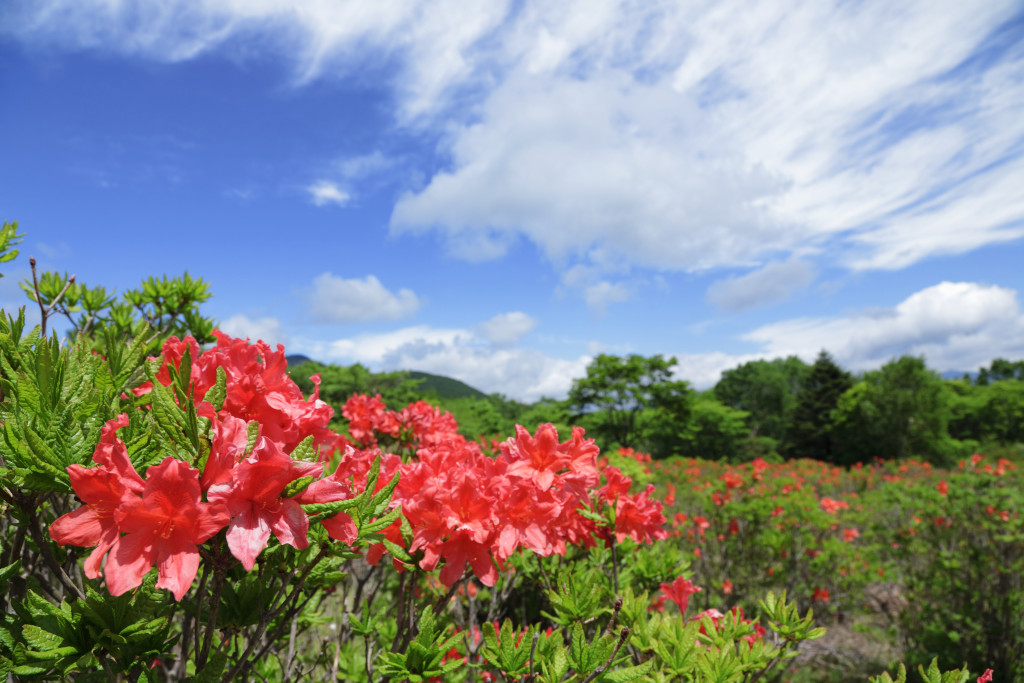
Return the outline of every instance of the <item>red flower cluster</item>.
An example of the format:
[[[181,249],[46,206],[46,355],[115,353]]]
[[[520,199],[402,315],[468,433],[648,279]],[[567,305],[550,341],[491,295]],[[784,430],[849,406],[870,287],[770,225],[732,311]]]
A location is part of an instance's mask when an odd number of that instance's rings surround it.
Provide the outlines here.
[[[222,368],[227,376],[227,394],[222,407],[216,414],[219,418],[232,417],[247,422],[256,420],[260,423],[262,435],[275,442],[286,452],[290,452],[306,437],[314,435],[314,445],[328,453],[342,445],[341,437],[328,428],[334,410],[319,398],[320,375],[312,375],[315,390],[308,400],[287,373],[287,362],[284,347],[279,345],[274,349],[264,342],[233,338],[215,329],[213,334],[217,339],[217,345],[203,353],[192,336],[182,340],[172,337],[163,346],[164,362],[156,376],[163,385],[171,385],[170,365],[179,370],[186,348],[191,358],[190,380],[193,384],[197,405],[216,384],[218,368]],[[148,382],[137,389],[135,393],[144,393],[152,388]],[[209,412],[204,415],[212,418],[212,406],[206,403]]]
[[[515,436],[499,444],[497,457],[487,456],[476,442],[469,442],[456,432],[457,425],[450,415],[424,403],[413,404],[399,413],[387,411],[379,399],[356,396],[347,402],[343,412],[350,420],[349,433],[363,444],[377,443],[380,435],[411,434],[411,446],[419,446],[414,459],[404,464],[393,454],[382,455],[382,482],[398,470],[400,477],[392,498],[412,528],[412,539],[407,545],[397,522],[384,532],[389,540],[420,556],[418,566],[429,571],[441,566],[440,581],[450,587],[463,575],[467,562],[484,585],[493,585],[506,561],[522,548],[543,556],[565,553],[568,544],[595,544],[595,535],[608,539],[613,532],[618,541],[628,537],[640,542],[667,537],[661,503],[652,498],[653,486],[638,495],[627,494],[632,481],[612,466],[604,471],[607,483],[598,490],[602,475],[597,467],[598,447],[577,427],[569,440],[560,443],[554,425],[541,425],[534,436],[519,425]],[[358,487],[379,450],[349,448],[334,475],[311,486],[308,494],[320,502],[329,486]],[[603,505],[615,506],[615,529],[604,530],[578,512],[583,507],[594,509]],[[346,514],[339,514],[331,535],[344,540],[351,531]],[[368,554],[368,560],[376,562],[384,550],[379,545]]]
[[[365,449],[378,446],[380,436],[387,436],[398,442],[421,447],[437,446],[453,438],[462,439],[457,433],[458,425],[452,415],[424,401],[414,402],[399,412],[388,410],[380,395],[373,397],[357,394],[350,397],[342,409],[343,416],[349,420],[348,432],[357,445]]]
[[[545,423],[533,435],[521,427],[490,456],[458,434],[454,417],[422,401],[397,412],[387,410],[380,397],[353,396],[344,406],[351,436],[363,449],[351,446],[327,427],[333,411],[314,394],[307,400],[287,374],[283,347],[237,340],[216,331],[217,346],[203,353],[192,338],[168,340],[156,381],[169,386],[187,351],[190,359],[188,373],[199,416],[210,420],[210,452],[201,472],[172,457],[149,469],[144,480],[134,470],[116,430],[128,426],[127,414],[107,425],[94,455],[97,468],[69,467],[73,488],[86,505],[54,522],[49,532],[57,543],[95,547],[86,564],[87,576],[98,577],[104,556],[106,582],[115,596],[140,584],[145,573],[157,564],[160,587],[170,588],[179,601],[195,578],[199,559],[198,547],[225,526],[228,549],[250,571],[273,534],[279,542],[306,549],[309,521],[301,505],[349,499],[366,488],[371,463],[380,458],[378,490],[397,473],[401,475],[392,497],[412,529],[411,540],[403,539],[399,520],[384,532],[387,539],[418,555],[418,565],[427,572],[441,566],[440,580],[449,587],[462,576],[467,563],[484,584],[494,585],[500,569],[517,550],[527,549],[541,555],[564,554],[568,544],[594,545],[597,539],[646,542],[667,537],[661,503],[653,498],[654,486],[631,496],[631,479],[612,466],[599,471],[597,446],[577,427],[569,440],[560,443],[555,427]],[[339,445],[345,450],[336,470],[322,480],[323,464],[293,459],[289,454],[310,435],[324,462]],[[332,538],[351,544],[358,534],[350,516],[340,513],[321,522]],[[385,435],[416,454],[409,462],[374,447]],[[204,398],[216,386],[219,368],[226,377],[226,395],[219,411]],[[614,525],[606,528],[579,513],[582,509],[599,510],[613,508]],[[316,479],[301,494],[286,498],[287,485],[303,477]],[[367,560],[377,562],[385,549],[381,544],[370,550]],[[250,451],[248,428],[254,420],[259,434]],[[153,391],[149,384],[136,392]]]
[[[107,556],[104,574],[111,594],[119,595],[140,584],[144,575],[156,564],[158,569],[157,588],[168,588],[179,601],[195,578],[199,561],[198,547],[229,522],[229,515],[222,505],[202,502],[198,471],[171,457],[150,468],[144,482],[132,466],[124,443],[116,437],[116,431],[128,425],[128,416],[122,415],[104,426],[100,443],[94,453],[94,460],[100,466],[87,469],[75,464],[68,468],[73,488],[86,505],[55,520],[50,529],[50,536],[61,545],[96,546],[84,565],[86,577],[98,578],[103,557]]]
[[[281,543],[307,548],[308,519],[297,500],[281,497],[289,483],[304,477],[320,477],[322,464],[297,461],[286,454],[311,434],[315,444],[333,449],[340,438],[326,426],[334,412],[315,395],[307,401],[287,374],[283,346],[275,351],[261,341],[253,344],[216,332],[217,346],[202,354],[194,339],[170,339],[163,348],[164,361],[156,380],[170,385],[170,364],[179,369],[187,348],[191,359],[190,377],[197,400],[197,414],[211,420],[212,440],[203,472],[169,456],[148,470],[144,481],[133,468],[124,443],[115,434],[130,423],[125,413],[107,424],[92,458],[99,466],[87,469],[74,464],[68,468],[73,488],[86,505],[54,521],[49,533],[56,542],[94,548],[85,565],[86,576],[98,578],[104,555],[107,559],[103,572],[112,595],[118,595],[141,584],[143,576],[156,564],[159,576],[157,587],[169,588],[179,601],[196,576],[199,560],[198,547],[226,525],[228,549],[249,570],[273,533]],[[217,382],[217,368],[223,368],[226,376],[226,395],[221,411],[202,399]],[[251,452],[247,453],[247,422],[257,420],[260,432]],[[135,393],[142,394],[153,389],[149,384]]]
[[[837,500],[827,497],[822,497],[820,501],[820,506],[822,510],[831,514],[835,514],[841,509],[849,509],[849,504],[845,501]]]

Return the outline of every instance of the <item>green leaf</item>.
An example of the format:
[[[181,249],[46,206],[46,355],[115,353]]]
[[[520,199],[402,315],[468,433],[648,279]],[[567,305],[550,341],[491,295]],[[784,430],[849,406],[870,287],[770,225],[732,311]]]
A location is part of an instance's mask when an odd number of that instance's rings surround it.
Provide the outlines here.
[[[312,482],[316,481],[316,477],[301,477],[301,478],[294,480],[287,485],[282,492],[280,498],[291,498],[298,495],[307,489]]]
[[[652,658],[638,665],[616,670],[606,673],[602,676],[601,680],[608,683],[625,683],[639,679],[647,675],[653,668],[655,660]]]
[[[45,630],[38,626],[31,624],[27,624],[22,627],[22,634],[27,644],[31,647],[40,651],[44,651],[56,649],[63,641],[62,637]]]
[[[311,434],[302,440],[295,448],[290,455],[292,459],[307,462],[316,462],[318,459],[317,449],[314,445],[314,435]]]
[[[215,411],[220,411],[222,408],[227,395],[226,381],[227,382],[226,372],[222,366],[218,366],[216,370],[216,381],[213,387],[209,389],[203,399],[211,403]]]
[[[227,650],[217,650],[211,654],[206,664],[200,672],[190,679],[194,683],[218,683],[223,675],[227,659]]]

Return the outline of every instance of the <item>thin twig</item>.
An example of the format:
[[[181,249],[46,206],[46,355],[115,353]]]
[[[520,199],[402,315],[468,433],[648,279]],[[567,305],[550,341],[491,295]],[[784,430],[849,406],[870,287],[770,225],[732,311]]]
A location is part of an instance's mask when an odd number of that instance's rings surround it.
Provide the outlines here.
[[[619,639],[614,649],[605,662],[592,671],[590,675],[580,683],[590,683],[606,671],[608,666],[612,663],[623,645],[629,637],[629,628],[624,626],[620,632]]]

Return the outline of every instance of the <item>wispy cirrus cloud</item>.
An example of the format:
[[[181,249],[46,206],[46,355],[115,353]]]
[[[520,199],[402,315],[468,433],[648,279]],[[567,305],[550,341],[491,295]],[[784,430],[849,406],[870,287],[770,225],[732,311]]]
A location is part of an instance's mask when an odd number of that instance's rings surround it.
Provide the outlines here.
[[[758,269],[796,257],[858,270],[902,268],[935,255],[959,253],[1024,236],[1024,205],[1015,189],[1024,184],[1024,15],[1017,1],[798,2],[630,3],[623,0],[579,0],[554,4],[396,0],[371,7],[350,3],[211,0],[48,0],[10,3],[0,13],[5,32],[33,44],[102,50],[172,62],[214,53],[242,60],[255,44],[291,63],[295,85],[376,68],[394,95],[393,121],[417,129],[436,142],[437,157],[408,173],[407,191],[395,204],[390,226],[393,233],[428,232],[443,236],[457,255],[477,260],[499,257],[521,238],[531,241],[564,273],[578,265],[644,276],[643,270]],[[322,204],[344,204],[349,195],[342,168],[311,198]],[[380,160],[369,155],[351,160],[351,174]]]
[[[752,309],[787,299],[795,292],[809,285],[814,280],[814,268],[805,262],[796,259],[786,262],[775,262],[769,263],[760,269],[741,276],[720,280],[712,283],[707,292],[707,299],[717,307],[734,312]]]

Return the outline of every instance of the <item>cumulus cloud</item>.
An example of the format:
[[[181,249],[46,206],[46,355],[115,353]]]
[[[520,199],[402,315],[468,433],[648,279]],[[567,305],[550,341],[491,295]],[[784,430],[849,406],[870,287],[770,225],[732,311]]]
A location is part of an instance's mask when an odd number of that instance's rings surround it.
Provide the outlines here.
[[[1024,319],[1016,290],[973,282],[943,282],[912,294],[894,307],[833,318],[802,318],[762,326],[745,335],[744,339],[758,343],[767,357],[780,357],[794,354],[810,361],[822,347],[828,350],[838,361],[855,370],[875,369],[900,354],[924,355],[930,367],[943,371],[972,369],[988,363],[995,357],[1021,357],[1024,353]]]
[[[288,344],[289,338],[279,320],[273,317],[265,317],[252,319],[242,314],[237,314],[220,323],[219,329],[233,337],[260,340],[272,345],[281,344]]]
[[[342,324],[375,320],[395,320],[409,316],[418,310],[420,303],[418,298],[410,289],[401,289],[396,294],[385,288],[375,276],[369,275],[362,279],[344,279],[327,272],[314,278],[314,290],[309,300],[310,311],[319,322]]]
[[[546,397],[565,398],[574,378],[583,376],[590,359],[587,355],[573,360],[555,359],[535,350],[500,348],[469,330],[432,328],[427,326],[413,326],[385,333],[360,335],[323,344],[310,344],[306,353],[329,362],[360,363],[384,370],[419,370],[453,377],[487,393],[499,392],[519,400],[531,402]]]
[[[742,276],[715,281],[708,289],[706,300],[719,308],[735,312],[757,308],[787,299],[796,291],[809,285],[814,279],[814,268],[807,263],[796,259],[786,262],[772,262],[757,270]]]
[[[860,311],[843,316],[798,318],[761,326],[741,337],[758,348],[748,353],[677,353],[676,377],[689,381],[698,389],[709,389],[719,380],[722,372],[753,360],[780,358],[795,355],[810,363],[822,349],[829,351],[835,360],[846,368],[857,372],[877,369],[894,358],[903,355],[924,356],[929,367],[937,371],[970,371],[989,364],[995,357],[1018,358],[1024,356],[1024,318],[1017,290],[974,282],[943,282],[914,293],[893,307]]]
[[[341,189],[336,183],[321,180],[313,184],[306,188],[315,206],[324,206],[330,204],[334,204],[338,206],[344,206],[349,203],[350,197],[349,193]]]
[[[955,253],[1020,236],[1024,208],[1010,188],[1021,183],[1019,141],[1024,135],[1024,89],[1020,88],[1021,49],[973,60],[970,68],[959,68],[1016,11],[1012,2],[987,4],[982,12],[963,5],[860,3],[764,4],[754,12],[740,3],[649,5],[645,12],[630,4],[607,2],[588,12],[526,10],[515,24],[507,49],[522,61],[485,97],[479,115],[450,135],[452,166],[437,173],[423,189],[400,199],[391,221],[395,232],[437,230],[456,245],[472,234],[500,254],[516,235],[525,235],[558,263],[573,256],[587,263],[606,252],[621,254],[635,265],[690,270],[763,262],[772,254],[794,253],[810,245],[858,254],[838,259],[856,268],[901,267],[935,254]],[[941,225],[922,239],[925,225]]]
[[[483,323],[479,327],[481,334],[496,346],[502,347],[515,345],[527,334],[534,329],[537,323],[535,319],[525,313],[517,311],[498,315]]]

